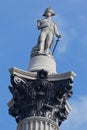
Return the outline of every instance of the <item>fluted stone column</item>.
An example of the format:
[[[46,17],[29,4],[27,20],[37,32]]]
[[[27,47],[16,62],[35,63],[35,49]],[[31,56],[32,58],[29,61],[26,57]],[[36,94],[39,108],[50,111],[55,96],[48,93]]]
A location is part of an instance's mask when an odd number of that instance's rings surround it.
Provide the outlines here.
[[[22,120],[18,123],[17,130],[59,130],[59,128],[57,124],[55,124],[57,123],[52,120],[44,117],[38,117],[34,116],[36,117],[29,117]]]

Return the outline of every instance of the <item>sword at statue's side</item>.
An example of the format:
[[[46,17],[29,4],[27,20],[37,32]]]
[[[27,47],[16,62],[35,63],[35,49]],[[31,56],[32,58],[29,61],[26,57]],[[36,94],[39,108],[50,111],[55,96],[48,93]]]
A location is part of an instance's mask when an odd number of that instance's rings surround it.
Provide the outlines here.
[[[57,45],[60,40],[59,41],[59,37],[56,41],[54,48],[52,52],[52,56],[53,55]]]

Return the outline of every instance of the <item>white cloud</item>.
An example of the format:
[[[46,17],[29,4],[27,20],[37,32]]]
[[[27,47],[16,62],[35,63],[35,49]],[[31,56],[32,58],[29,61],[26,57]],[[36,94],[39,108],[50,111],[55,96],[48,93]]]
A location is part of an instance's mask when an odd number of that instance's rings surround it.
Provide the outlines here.
[[[86,129],[87,127],[87,96],[83,96],[85,97],[80,97],[79,99],[75,100],[73,100],[71,106],[72,106],[72,110],[71,115],[70,113],[68,120],[67,118],[67,122],[66,120],[61,127],[61,130],[65,129],[68,130],[77,130]]]

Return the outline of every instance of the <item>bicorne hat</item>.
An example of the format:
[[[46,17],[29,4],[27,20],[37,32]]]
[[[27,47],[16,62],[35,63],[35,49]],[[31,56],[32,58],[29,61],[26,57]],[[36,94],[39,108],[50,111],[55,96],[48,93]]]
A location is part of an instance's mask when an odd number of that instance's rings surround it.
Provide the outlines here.
[[[46,16],[47,14],[47,12],[51,12],[51,16],[54,16],[55,14],[55,13],[51,8],[47,8],[44,12],[43,16]]]

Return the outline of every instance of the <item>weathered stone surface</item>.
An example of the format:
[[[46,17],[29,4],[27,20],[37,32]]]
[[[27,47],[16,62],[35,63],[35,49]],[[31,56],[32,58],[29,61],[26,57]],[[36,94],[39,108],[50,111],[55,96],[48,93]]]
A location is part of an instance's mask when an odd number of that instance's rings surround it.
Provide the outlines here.
[[[71,76],[72,73],[67,73],[68,75],[68,77],[64,78],[64,75],[66,76],[65,74],[60,77],[62,78],[60,79],[61,78],[55,80],[55,75],[53,80],[50,80],[48,76],[49,76],[47,71],[43,70],[40,70],[36,73],[35,78],[26,78],[20,75],[20,76],[11,69],[10,71],[11,73],[11,82],[12,86],[9,86],[9,89],[13,96],[13,100],[10,101],[8,105],[9,105],[9,114],[15,117],[16,121],[18,122],[27,117],[38,116],[45,117],[55,121],[59,125],[66,119],[68,114],[69,114],[70,108],[67,102],[67,100],[71,97],[72,93],[72,87],[73,79],[75,75]]]
[[[34,80],[37,79],[37,72],[33,72],[25,71],[15,67],[13,67],[9,69],[10,74],[13,74],[23,78]],[[71,71],[72,72],[68,72],[59,74],[49,74],[48,72],[48,75],[47,80],[50,81],[55,81],[67,79],[71,79],[74,80],[74,77],[77,75],[75,73]]]

